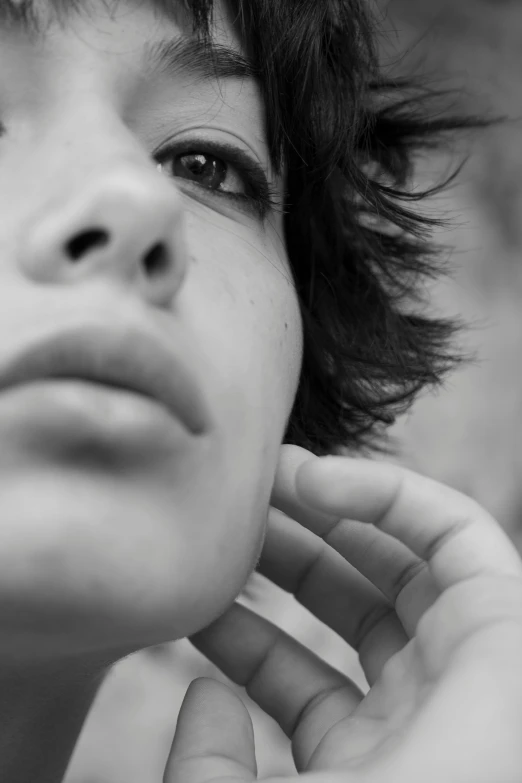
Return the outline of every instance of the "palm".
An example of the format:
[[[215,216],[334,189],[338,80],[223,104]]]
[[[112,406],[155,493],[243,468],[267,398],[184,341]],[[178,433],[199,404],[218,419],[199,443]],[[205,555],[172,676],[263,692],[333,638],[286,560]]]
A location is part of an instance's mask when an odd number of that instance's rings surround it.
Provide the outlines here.
[[[519,661],[522,648],[522,580],[510,578],[476,578],[433,600],[423,618],[420,634],[412,637],[404,647],[387,660],[369,691],[348,715],[331,725],[312,751],[308,723],[321,722],[321,710],[327,713],[327,698],[303,716],[292,740],[295,759],[302,762],[301,769],[310,772],[329,770],[365,770],[376,773],[375,780],[386,780],[394,766],[404,772],[404,757],[411,746],[411,735],[418,734],[419,715],[428,725],[441,727],[436,750],[444,755],[444,741],[448,758],[455,758],[459,755],[466,760],[465,781],[519,780],[522,766],[519,732],[522,716],[522,674]],[[507,722],[498,721],[497,703],[510,716],[502,702],[518,693],[518,703]],[[426,600],[427,572],[422,572],[411,587],[416,587],[417,600],[421,606]],[[482,604],[476,616],[471,612],[464,616],[461,609],[467,600]],[[405,600],[407,591],[402,590],[401,614],[408,613]],[[490,746],[485,759],[480,755],[480,748]],[[434,743],[431,733],[427,735],[427,747]],[[473,734],[466,733],[470,724],[475,729]],[[500,772],[504,763],[506,772]]]
[[[420,702],[426,698],[427,682],[422,680],[414,673],[423,667],[420,664],[411,660],[415,651],[411,641],[404,650],[398,653],[390,659],[380,678],[351,714],[332,726],[319,743],[305,767],[308,771],[360,766],[373,761],[378,753],[386,746],[386,753],[392,753],[398,741],[393,739],[401,736]],[[309,751],[305,741],[301,746],[299,731],[293,738],[293,748],[296,759],[304,757]]]

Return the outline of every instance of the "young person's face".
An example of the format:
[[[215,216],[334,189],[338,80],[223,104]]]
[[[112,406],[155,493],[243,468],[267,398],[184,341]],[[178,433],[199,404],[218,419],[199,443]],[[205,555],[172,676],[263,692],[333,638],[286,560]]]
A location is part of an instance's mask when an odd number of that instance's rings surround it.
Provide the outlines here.
[[[187,635],[211,621],[238,595],[259,554],[278,454],[298,386],[302,351],[301,320],[278,212],[269,210],[265,220],[250,201],[229,195],[252,193],[248,178],[218,145],[228,145],[260,166],[281,192],[270,166],[261,97],[255,82],[239,77],[212,80],[194,72],[194,52],[177,64],[157,61],[164,44],[188,35],[192,25],[180,6],[167,16],[150,0],[112,2],[89,0],[65,19],[55,20],[46,0],[41,0],[42,32],[36,37],[11,26],[0,33],[0,300],[0,386],[8,365],[39,341],[74,330],[97,328],[93,353],[112,345],[114,331],[128,335],[117,352],[124,357],[138,351],[137,330],[174,355],[171,366],[164,359],[161,366],[177,380],[176,361],[188,367],[204,403],[204,414],[191,395],[182,418],[144,396],[74,380],[20,385],[0,392],[0,624],[41,629],[40,648],[128,645],[137,647]],[[241,50],[224,10],[216,4],[215,39]],[[195,435],[186,425],[199,415],[201,432]]]

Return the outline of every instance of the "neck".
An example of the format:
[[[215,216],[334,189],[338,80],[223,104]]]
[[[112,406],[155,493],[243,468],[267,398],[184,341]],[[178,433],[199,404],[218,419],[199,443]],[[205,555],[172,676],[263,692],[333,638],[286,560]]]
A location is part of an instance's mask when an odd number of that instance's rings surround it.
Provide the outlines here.
[[[108,669],[106,665],[74,662],[42,664],[32,667],[0,665],[0,779],[14,783],[61,783],[88,713],[98,690]]]

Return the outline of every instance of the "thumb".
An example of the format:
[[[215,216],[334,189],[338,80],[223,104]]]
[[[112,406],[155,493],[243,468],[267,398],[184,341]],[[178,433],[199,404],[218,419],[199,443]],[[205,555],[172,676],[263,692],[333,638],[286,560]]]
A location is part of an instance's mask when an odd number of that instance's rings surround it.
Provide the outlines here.
[[[180,710],[176,730],[165,773],[163,783],[211,783],[218,780],[222,783],[249,783],[257,779],[257,769],[252,721],[248,711],[240,698],[227,685],[209,678],[198,678],[190,684]]]

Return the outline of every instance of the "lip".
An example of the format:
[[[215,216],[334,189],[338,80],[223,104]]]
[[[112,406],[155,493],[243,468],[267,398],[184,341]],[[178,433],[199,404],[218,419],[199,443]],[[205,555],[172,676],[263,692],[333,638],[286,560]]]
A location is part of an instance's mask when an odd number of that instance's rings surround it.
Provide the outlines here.
[[[74,380],[81,379],[132,391],[150,398],[161,404],[194,435],[203,435],[209,427],[210,419],[205,400],[197,382],[179,356],[162,344],[158,339],[135,327],[121,326],[82,325],[74,327],[32,343],[11,359],[0,365],[0,392],[21,385],[43,380],[60,378]]]

